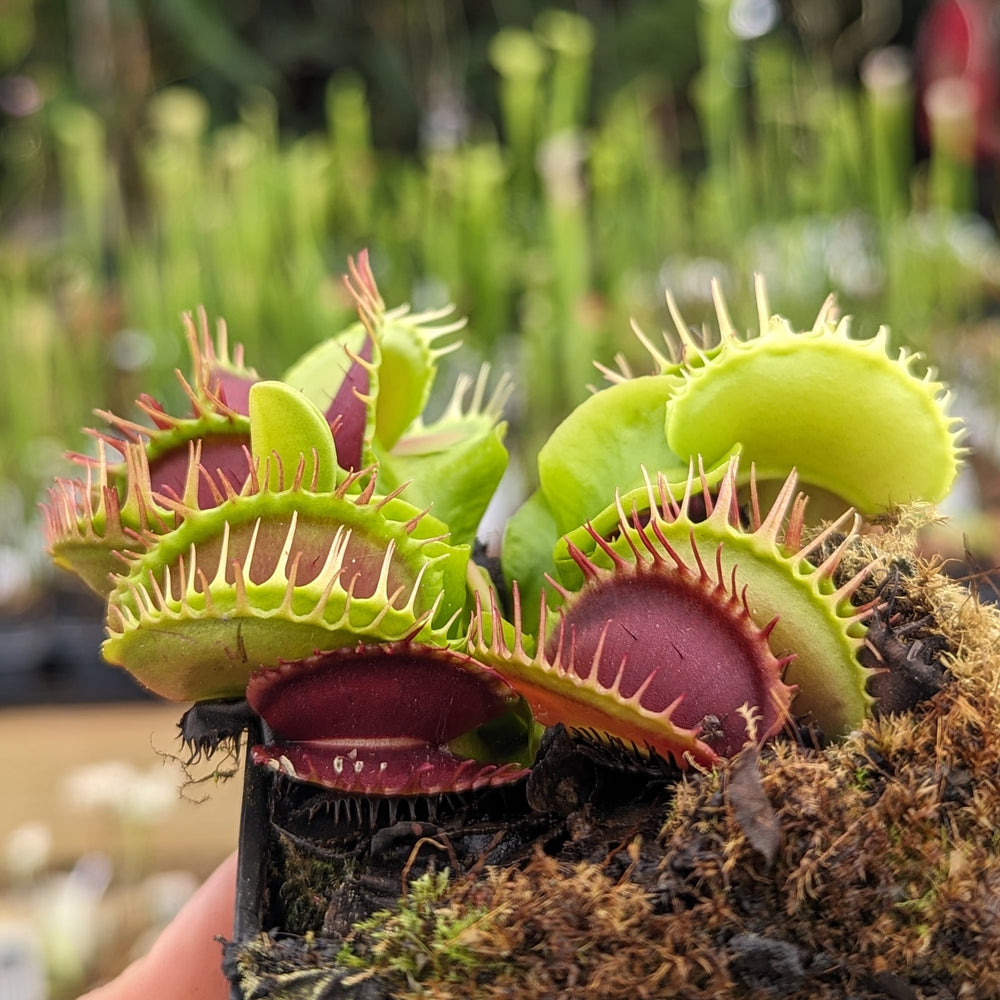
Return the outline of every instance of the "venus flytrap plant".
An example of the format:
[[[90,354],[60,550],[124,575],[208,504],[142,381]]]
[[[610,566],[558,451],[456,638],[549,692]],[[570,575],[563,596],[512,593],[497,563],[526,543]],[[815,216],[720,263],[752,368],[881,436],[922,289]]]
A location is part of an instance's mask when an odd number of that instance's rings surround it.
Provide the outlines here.
[[[569,596],[583,583],[580,567],[583,558],[604,567],[616,561],[651,529],[660,544],[689,545],[704,563],[714,556],[720,571],[740,584],[747,613],[758,628],[766,629],[771,649],[792,654],[783,671],[783,680],[795,688],[794,713],[816,723],[827,736],[841,735],[861,724],[874,702],[866,687],[871,673],[857,659],[865,634],[863,624],[872,607],[857,608],[850,600],[873,567],[865,566],[843,584],[833,582],[845,554],[858,536],[861,518],[850,509],[807,542],[805,538],[807,496],[796,492],[797,476],[793,471],[783,484],[769,510],[761,511],[755,478],[751,478],[748,514],[740,514],[737,491],[739,461],[734,457],[718,485],[692,476],[678,497],[662,474],[642,490],[620,498],[606,511],[559,541],[555,557],[559,578]],[[742,725],[730,709],[711,713],[722,719],[726,714],[739,729]]]
[[[487,392],[488,372],[460,382],[441,417],[424,416],[444,338],[458,330],[444,315],[387,310],[363,257],[347,279],[361,318],[275,380],[261,379],[218,341],[195,337],[190,417],[176,418],[144,399],[149,428],[107,415],[121,439],[102,434],[87,479],[55,487],[49,513],[53,552],[108,597],[106,656],[163,696],[196,702],[181,724],[193,760],[249,733],[246,803],[266,799],[269,816],[257,828],[266,858],[244,853],[240,877],[266,867],[272,917],[310,964],[327,960],[371,897],[343,909],[349,893],[409,836],[418,837],[403,876],[428,844],[464,865],[501,864],[533,839],[569,838],[585,801],[600,845],[614,811],[627,802],[654,836],[669,795],[682,807],[678,771],[701,770],[756,851],[772,811],[765,767],[794,748],[757,753],[759,743],[807,723],[816,742],[861,728],[883,686],[870,683],[891,665],[862,651],[891,648],[893,612],[870,577],[881,559],[862,537],[864,517],[887,511],[899,494],[932,502],[946,492],[961,456],[945,390],[907,354],[887,355],[884,334],[856,342],[826,304],[812,330],[798,333],[771,312],[758,284],[759,335],[739,336],[716,288],[720,336],[714,343],[690,333],[671,298],[677,341],[662,348],[639,332],[653,362],[650,374],[604,369],[610,384],[568,416],[539,454],[539,489],[509,526],[503,553],[509,596],[472,567],[469,542],[504,464],[500,412],[507,383]],[[258,897],[238,909],[232,957],[281,946],[263,927],[265,904]],[[809,525],[803,482],[833,490],[848,509],[823,527]],[[853,421],[909,420],[910,442],[890,431],[861,441]],[[394,822],[402,798],[416,821],[422,809],[449,837],[429,839],[422,824]],[[769,829],[776,843],[766,865],[784,864],[783,830]],[[863,397],[852,410],[841,399],[845,379]],[[541,727],[566,727],[551,734],[539,752]]]
[[[425,423],[422,416],[441,351],[432,342],[463,325],[432,326],[443,314],[408,316],[405,310],[386,311],[363,254],[347,281],[358,302],[361,322],[304,357],[281,381],[263,381],[236,356],[230,361],[222,326],[216,346],[188,326],[195,371],[191,384],[182,378],[193,416],[175,419],[148,397],[139,402],[152,427],[104,414],[123,440],[99,433],[99,460],[87,464],[88,479],[56,485],[48,511],[52,553],[107,596],[108,634],[103,654],[162,697],[201,702],[244,697],[273,727],[277,743],[259,746],[253,754],[285,774],[351,794],[415,795],[506,782],[520,776],[533,729],[518,694],[494,671],[453,648],[467,622],[470,584],[482,585],[470,568],[470,546],[449,534],[449,525],[408,498],[458,461],[469,467],[436,492],[469,539],[506,464],[499,410],[504,388],[485,401],[486,372],[481,375],[468,408],[464,382],[442,419]],[[413,480],[384,488],[374,459],[390,460],[396,448]],[[448,713],[427,713],[419,691],[449,689]],[[125,455],[121,466],[110,466],[104,455],[113,446]],[[300,705],[304,685],[313,711],[303,714]],[[358,759],[359,739],[369,753]]]
[[[191,408],[187,416],[173,416],[153,397],[143,394],[136,405],[149,422],[141,423],[98,409],[111,429],[89,431],[97,441],[97,457],[78,454],[69,456],[86,471],[82,479],[58,479],[44,510],[50,547],[56,563],[74,572],[99,594],[108,594],[111,574],[122,568],[119,556],[146,550],[149,538],[176,525],[174,515],[157,499],[162,495],[187,498],[189,504],[207,507],[227,488],[239,490],[249,475],[250,420],[248,414],[249,389],[259,379],[255,371],[244,366],[241,346],[230,357],[226,326],[220,321],[213,343],[204,311],[200,310],[197,325],[188,313],[183,317],[192,363],[192,379],[176,374]],[[121,461],[110,458],[116,451]]]
[[[772,736],[784,722],[792,691],[780,680],[785,661],[774,657],[767,642],[770,628],[757,629],[744,599],[724,575],[720,564],[707,568],[693,545],[691,558],[654,534],[643,533],[630,555],[614,555],[614,567],[606,570],[573,549],[587,582],[577,591],[561,590],[564,601],[554,628],[542,603],[539,631],[548,639],[534,654],[522,635],[519,599],[515,591],[515,639],[511,644],[496,623],[500,611],[494,603],[489,612],[492,620],[489,640],[478,630],[469,641],[476,657],[494,666],[524,695],[539,721],[550,726],[560,722],[570,729],[656,753],[684,768],[693,761],[707,766],[742,747],[745,737],[734,713],[747,703],[766,710],[764,736]],[[707,735],[708,718],[721,719],[726,730]]]
[[[368,641],[431,638],[443,643],[453,618],[464,606],[467,549],[447,545],[445,526],[396,496],[375,497],[373,473],[361,493],[351,494],[365,474],[352,475],[335,491],[319,491],[302,478],[302,463],[288,486],[253,476],[251,488],[206,511],[177,506],[182,525],[158,539],[117,578],[109,600],[105,657],[128,668],[146,687],[174,700],[200,700],[242,696],[251,670],[277,666],[280,660],[298,660],[319,650]]]
[[[570,727],[650,748],[682,764],[736,751],[746,739],[739,709],[748,707],[761,718],[760,735],[773,735],[794,713],[832,737],[859,726],[875,700],[866,688],[873,673],[858,661],[872,604],[855,607],[852,598],[875,564],[862,565],[846,583],[834,578],[859,529],[862,514],[875,515],[901,501],[943,499],[958,469],[958,420],[948,414],[949,395],[931,374],[916,375],[913,355],[888,356],[885,329],[869,341],[850,339],[847,321],[833,322],[833,300],[826,301],[812,330],[797,334],[784,319],[771,316],[762,282],[757,283],[760,334],[743,338],[736,333],[716,284],[713,289],[722,337],[711,347],[690,334],[669,295],[679,343],[666,353],[640,334],[656,365],[651,376],[604,370],[612,384],[580,406],[560,425],[538,455],[540,488],[508,525],[503,565],[515,591],[515,638],[493,625],[488,639],[473,631],[469,647],[510,677],[543,722],[562,721]],[[799,479],[855,505],[807,541],[804,496],[794,494]],[[762,513],[757,483],[783,479],[771,510]],[[858,422],[886,430],[861,439],[854,429]],[[749,515],[739,513],[738,489],[749,488]],[[538,629],[538,649],[522,637]],[[542,593],[543,572],[552,586]],[[498,616],[494,605],[481,615]]]
[[[795,474],[790,475],[772,508],[762,516],[754,488],[749,528],[741,526],[736,491],[738,463],[733,459],[716,491],[691,478],[678,501],[661,475],[655,487],[648,480],[643,505],[618,499],[609,511],[564,537],[556,548],[559,582],[551,581],[561,603],[554,617],[541,601],[538,651],[524,646],[519,595],[515,598],[516,636],[511,643],[500,629],[487,640],[475,634],[474,653],[497,667],[523,693],[542,722],[555,722],[649,748],[685,767],[689,758],[704,764],[737,751],[747,739],[741,709],[747,705],[759,715],[759,736],[772,736],[794,713],[816,723],[829,736],[839,735],[861,724],[874,700],[865,689],[870,672],[856,659],[865,635],[861,625],[871,608],[854,608],[850,600],[871,567],[838,586],[832,578],[857,533],[857,520],[818,566],[809,561],[851,517],[850,512],[807,544],[802,541],[806,498],[795,494]]]
[[[301,453],[311,462],[305,481],[317,472],[319,491],[380,460],[393,489],[408,481],[413,492],[428,495],[462,520],[465,541],[471,541],[477,523],[507,465],[500,412],[510,386],[504,378],[488,396],[485,369],[475,383],[470,405],[462,406],[470,384],[460,379],[453,402],[438,421],[424,422],[423,414],[441,355],[457,346],[435,348],[435,340],[460,330],[465,321],[435,325],[449,310],[410,316],[406,307],[386,312],[364,253],[350,276],[349,287],[359,304],[363,320],[313,349],[286,373],[281,383],[263,383],[255,370],[245,365],[241,347],[230,352],[226,325],[220,321],[213,342],[204,312],[184,320],[192,364],[192,378],[177,374],[191,411],[176,417],[147,394],[136,403],[148,422],[140,423],[100,410],[111,431],[91,431],[98,440],[98,457],[72,456],[86,470],[83,479],[57,481],[46,509],[49,542],[57,562],[80,573],[98,593],[107,593],[107,572],[121,568],[112,552],[144,551],[146,538],[176,526],[176,511],[165,509],[159,497],[182,498],[187,508],[207,509],[245,486],[253,469],[252,452],[268,466],[272,484],[283,474],[290,483]],[[445,456],[459,456],[465,475],[450,483],[438,479]],[[269,458],[274,448],[287,459],[283,469]],[[392,477],[388,471],[395,460],[403,471]]]
[[[438,347],[435,342],[464,328],[465,320],[442,322],[450,317],[451,308],[411,315],[407,306],[387,311],[364,255],[356,267],[352,264],[350,287],[358,304],[362,321],[309,352],[283,375],[283,380],[325,411],[328,420],[340,417],[341,425],[337,432],[338,464],[345,469],[378,462],[382,482],[394,488],[406,482],[407,495],[419,503],[433,504],[450,526],[452,540],[471,543],[480,519],[507,466],[507,454],[502,442],[505,427],[499,418],[511,388],[509,380],[502,377],[489,395],[486,390],[489,371],[485,366],[475,380],[461,376],[443,414],[435,420],[425,419],[424,413],[438,369],[438,360],[458,347],[457,342]]]
[[[255,370],[244,366],[242,347],[237,346],[231,359],[229,354],[227,328],[224,322],[218,322],[215,343],[210,337],[206,313],[199,309],[197,329],[190,314],[183,316],[192,364],[192,379],[190,383],[178,372],[177,377],[191,408],[189,415],[175,416],[167,413],[161,404],[148,395],[142,395],[136,404],[150,424],[141,424],[102,410],[96,412],[110,424],[112,433],[92,431],[107,447],[120,449],[122,440],[141,446],[149,469],[151,491],[179,494],[188,487],[191,470],[189,455],[192,445],[197,447],[199,464],[206,470],[197,485],[200,501],[207,504],[213,492],[221,489],[223,479],[238,488],[247,478],[246,450],[250,436],[248,404],[250,387],[260,379]],[[126,466],[109,470],[113,478],[119,481],[126,473]]]
[[[853,341],[826,302],[812,330],[800,334],[771,313],[758,283],[759,336],[739,337],[715,286],[721,339],[710,346],[688,332],[671,298],[678,343],[663,351],[639,333],[655,364],[650,375],[604,369],[611,384],[571,413],[539,453],[539,491],[509,525],[503,559],[513,583],[514,622],[502,620],[498,597],[470,567],[468,543],[505,462],[499,418],[505,383],[486,399],[486,373],[460,386],[440,419],[422,417],[443,348],[435,343],[461,325],[439,323],[446,315],[386,310],[364,256],[347,279],[362,321],[311,352],[278,382],[263,381],[219,345],[189,335],[196,360],[191,421],[168,418],[148,399],[142,407],[157,425],[153,432],[110,416],[126,437],[123,487],[101,460],[98,481],[54,492],[53,546],[69,562],[90,546],[101,552],[86,574],[112,557],[121,564],[110,580],[107,656],[164,696],[197,701],[245,696],[273,731],[253,759],[288,776],[350,794],[414,795],[515,781],[531,758],[535,717],[671,758],[677,765],[709,764],[743,746],[748,711],[765,739],[799,714],[832,737],[859,725],[872,706],[868,670],[857,660],[872,607],[851,601],[872,565],[861,565],[845,583],[838,574],[862,520],[852,509],[810,539],[799,479],[830,489],[869,515],[890,506],[897,496],[940,499],[957,467],[956,425],[941,384],[913,373],[913,357],[886,355],[884,331],[870,341]],[[886,419],[886,405],[905,414],[913,441],[892,431],[865,443],[850,433],[851,418]],[[217,456],[238,443],[245,473],[205,465],[209,443]],[[163,440],[188,451],[183,474],[160,472]],[[419,690],[450,689],[447,712],[421,704]],[[757,484],[780,479],[774,504],[763,510]],[[842,402],[845,379],[862,396],[853,409]],[[220,420],[234,424],[231,441],[215,430]]]
[[[253,747],[253,759],[279,773],[351,795],[400,797],[465,791],[508,783],[522,777],[531,757],[530,720],[516,691],[500,674],[468,654],[439,643],[406,641],[391,643],[383,639],[377,643],[336,649],[252,675],[247,691],[248,702],[275,733],[271,741]],[[490,743],[489,724],[498,720],[511,742]],[[447,692],[446,697],[430,699],[431,692]]]

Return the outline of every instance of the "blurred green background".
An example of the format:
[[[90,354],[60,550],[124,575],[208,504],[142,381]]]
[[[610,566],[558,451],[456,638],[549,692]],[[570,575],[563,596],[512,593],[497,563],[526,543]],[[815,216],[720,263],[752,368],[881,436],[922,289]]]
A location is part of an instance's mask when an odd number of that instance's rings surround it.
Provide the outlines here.
[[[738,328],[756,324],[751,275],[765,274],[773,309],[808,327],[831,290],[865,337],[887,322],[897,344],[925,350],[956,388],[955,411],[969,420],[973,462],[950,507],[960,556],[963,536],[986,563],[1000,552],[1000,261],[993,162],[974,157],[974,115],[960,82],[942,95],[923,133],[914,44],[930,3],[907,0],[493,0],[287,0],[0,0],[0,622],[5,623],[0,678],[28,692],[1,720],[0,746],[17,766],[0,845],[0,952],[24,959],[20,996],[70,998],[140,953],[194,885],[234,844],[238,811],[219,789],[195,817],[176,797],[177,775],[147,774],[150,746],[171,746],[175,706],[51,707],[53,690],[65,701],[110,700],[101,677],[126,676],[98,662],[98,618],[60,640],[36,505],[48,481],[71,470],[62,453],[93,444],[82,432],[98,406],[129,416],[139,391],[183,407],[173,369],[188,367],[179,314],[204,303],[265,378],[353,318],[340,278],[348,256],[368,246],[385,300],[425,308],[451,302],[470,318],[465,351],[444,360],[469,372],[485,360],[514,374],[518,388],[510,407],[511,505],[531,486],[535,450],[558,420],[601,378],[591,361],[647,366],[629,319],[652,336],[671,324],[663,293],[669,286],[693,326],[711,319],[710,279],[719,277]],[[72,673],[45,644],[61,643],[77,654]],[[165,884],[162,867],[189,869]]]
[[[451,301],[470,318],[464,368],[488,359],[517,377],[510,444],[528,482],[538,442],[599,377],[590,363],[622,353],[643,365],[629,320],[652,334],[669,324],[662,291],[670,286],[693,325],[710,316],[709,279],[719,276],[738,327],[753,323],[752,272],[766,275],[773,309],[806,326],[832,289],[863,335],[890,323],[897,342],[925,349],[965,393],[985,440],[996,435],[997,338],[988,319],[1000,277],[997,231],[962,146],[961,124],[935,129],[929,150],[915,137],[915,91],[909,53],[925,3],[794,0],[626,0],[569,4],[427,0],[261,4],[246,0],[0,0],[0,547],[44,565],[33,524],[38,493],[52,475],[65,473],[62,451],[88,447],[80,428],[98,405],[126,414],[139,390],[181,405],[172,370],[187,367],[179,314],[204,303],[210,317],[222,316],[260,374],[273,375],[351,315],[339,279],[348,255],[368,246],[386,302],[428,307]]]

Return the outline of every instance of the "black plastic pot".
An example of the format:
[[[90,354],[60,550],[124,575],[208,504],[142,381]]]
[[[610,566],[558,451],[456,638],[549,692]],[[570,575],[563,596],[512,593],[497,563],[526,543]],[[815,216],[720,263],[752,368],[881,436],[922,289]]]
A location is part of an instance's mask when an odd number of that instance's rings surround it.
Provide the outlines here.
[[[394,989],[376,976],[361,979],[336,965],[334,957],[352,926],[377,910],[394,909],[407,885],[426,871],[447,867],[457,876],[483,866],[507,866],[529,859],[538,848],[567,860],[609,856],[622,846],[622,821],[631,829],[651,816],[650,841],[659,825],[663,804],[670,799],[678,773],[661,761],[642,761],[629,751],[579,742],[558,726],[549,731],[530,776],[514,784],[464,795],[444,795],[411,800],[348,799],[304,783],[291,781],[249,761],[245,765],[234,935],[225,952],[225,967],[231,983],[231,1000],[256,1000],[273,995],[380,1000]],[[310,865],[320,874],[318,911],[308,890],[296,895]],[[582,811],[593,820],[593,834],[583,838],[571,818]],[[260,721],[254,720],[248,732],[250,745],[260,739]]]
[[[264,768],[253,763],[248,751],[245,756],[244,780],[239,839],[236,902],[234,917],[234,941],[241,942],[260,932],[264,927],[267,893],[267,869],[270,846],[269,805],[274,777]],[[247,731],[247,748],[260,738],[260,724],[258,719]],[[234,982],[232,993],[233,1000],[239,1000],[242,996]]]
[[[293,782],[252,761],[249,748],[266,736],[266,726],[256,718],[248,726],[240,829],[233,939],[225,948],[224,967],[230,982],[230,1000],[253,1000],[273,995],[296,997],[296,982],[311,978],[324,978],[324,998],[351,997],[378,1000],[387,994],[376,980],[340,987],[339,979],[351,977],[346,970],[339,972],[323,965],[335,950],[320,941],[314,951],[291,913],[297,902],[282,889],[290,878],[289,843],[308,853],[311,847],[322,852],[321,841],[342,840],[346,850],[368,851],[381,831],[378,814],[355,800],[338,800],[336,796],[305,784]],[[381,907],[391,905],[398,892],[369,892],[344,918],[342,930]],[[257,946],[256,954],[272,947],[274,969],[256,975],[245,972],[248,948]],[[325,888],[333,897],[340,891],[350,896],[355,888],[353,880],[346,878],[336,885],[336,878]]]

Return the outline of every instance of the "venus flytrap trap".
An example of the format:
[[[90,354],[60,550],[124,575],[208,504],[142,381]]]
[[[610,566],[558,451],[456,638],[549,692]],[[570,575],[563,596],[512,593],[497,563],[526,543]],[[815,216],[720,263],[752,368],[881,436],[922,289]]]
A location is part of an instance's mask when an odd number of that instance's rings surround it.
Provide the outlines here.
[[[643,468],[662,475],[672,484],[683,484],[692,462],[700,462],[710,483],[717,483],[732,455],[742,455],[741,485],[748,482],[752,465],[759,480],[782,480],[795,468],[804,484],[828,490],[866,516],[913,500],[941,501],[951,488],[962,452],[956,442],[959,419],[947,415],[950,395],[930,370],[922,377],[913,373],[920,356],[901,351],[895,360],[887,353],[888,333],[884,327],[870,340],[851,339],[849,319],[836,321],[833,298],[826,300],[811,330],[797,333],[781,316],[771,316],[762,278],[756,282],[759,332],[742,338],[734,327],[717,283],[712,284],[721,336],[714,346],[705,346],[690,332],[670,295],[668,299],[677,337],[660,348],[638,330],[639,338],[653,359],[653,373],[635,376],[626,364],[619,370],[603,369],[611,385],[576,408],[553,433],[538,455],[539,491],[523,516],[526,526],[549,514],[551,541],[608,508],[616,491],[623,494],[643,487]],[[529,540],[516,514],[508,531],[508,542],[518,558],[525,549],[547,548],[548,539]],[[859,423],[880,432],[860,436],[851,430]],[[526,575],[511,566],[510,577]]]
[[[243,366],[242,348],[237,347],[230,358],[226,325],[220,321],[215,342],[210,337],[206,314],[201,310],[197,329],[190,314],[183,317],[192,363],[191,381],[176,373],[191,408],[189,415],[177,416],[167,413],[158,401],[144,393],[135,404],[149,423],[141,423],[98,409],[111,430],[90,432],[97,440],[97,458],[78,454],[70,456],[86,470],[84,479],[58,479],[44,510],[51,550],[56,563],[78,574],[96,593],[107,594],[112,575],[121,569],[120,555],[145,550],[149,538],[172,527],[176,520],[158,499],[164,495],[186,498],[189,505],[210,507],[224,488],[240,490],[250,472],[247,451],[250,444],[249,389],[258,379],[256,372]],[[117,452],[121,460],[115,463],[108,454]]]
[[[397,497],[375,497],[373,474],[360,494],[349,493],[362,477],[352,475],[336,491],[314,491],[297,476],[287,488],[273,488],[255,479],[259,489],[234,496],[208,511],[184,510],[181,526],[160,538],[118,578],[108,600],[108,637],[104,649],[105,657],[128,668],[146,687],[178,701],[242,696],[250,671],[311,655],[314,651],[367,640],[445,637],[464,603],[468,550],[443,542],[444,525]]]
[[[460,376],[444,412],[432,421],[424,416],[441,357],[457,349],[458,342],[437,346],[438,341],[463,329],[466,320],[448,320],[452,308],[413,314],[406,305],[387,311],[364,256],[356,268],[352,263],[350,286],[359,306],[360,322],[314,348],[288,370],[281,379],[340,423],[336,433],[339,465],[347,469],[377,464],[382,485],[391,488],[406,486],[408,499],[430,507],[448,524],[452,540],[471,544],[481,517],[507,466],[502,410],[511,390],[510,378],[502,376],[488,394],[489,369],[484,366],[477,377]]]
[[[691,547],[697,564],[715,559],[719,572],[740,583],[747,612],[757,628],[766,629],[770,647],[787,655],[782,677],[796,692],[790,706],[796,715],[811,720],[828,736],[840,735],[861,724],[874,702],[866,687],[871,673],[857,659],[866,635],[863,624],[872,607],[856,607],[852,599],[874,566],[868,562],[842,582],[837,583],[845,554],[859,537],[860,517],[850,510],[805,541],[808,497],[796,491],[797,473],[788,474],[769,510],[761,512],[755,476],[751,478],[746,513],[741,513],[737,488],[739,460],[732,458],[720,483],[711,487],[706,477],[688,479],[682,495],[676,498],[662,474],[642,490],[618,499],[612,508],[558,542],[555,557],[559,577],[570,590],[582,583],[579,566],[587,559],[606,565],[652,531],[663,546]],[[740,727],[731,707],[710,714]],[[759,707],[766,721],[771,718],[767,696]],[[762,728],[773,733],[779,722]]]
[[[721,337],[717,348],[703,352],[678,323],[678,333],[695,359],[681,369],[683,384],[671,396],[667,407],[665,437],[679,455],[700,455],[707,465],[717,465],[737,443],[745,460],[754,463],[760,479],[780,479],[795,467],[804,483],[830,491],[867,516],[913,500],[940,501],[948,494],[956,474],[961,450],[955,441],[961,421],[948,415],[950,395],[929,369],[920,377],[913,368],[921,359],[902,348],[894,359],[888,352],[888,330],[882,326],[873,338],[862,340],[851,337],[849,317],[837,320],[832,296],[824,303],[811,330],[796,332],[784,318],[771,315],[762,279],[757,279],[759,334],[743,338],[735,330],[717,285],[713,286]],[[877,428],[877,433],[861,435],[851,433],[851,427]]]
[[[818,724],[825,735],[839,735],[862,723],[873,701],[865,688],[869,672],[858,662],[866,610],[854,607],[849,600],[869,571],[867,567],[839,586],[832,581],[843,555],[857,535],[857,523],[835,522],[806,545],[802,540],[806,503],[790,474],[771,509],[761,516],[754,481],[749,526],[742,526],[736,492],[738,462],[733,459],[717,489],[689,480],[679,501],[661,476],[655,489],[649,482],[640,518],[637,505],[616,501],[613,525],[604,516],[567,535],[556,545],[557,580],[551,582],[561,605],[552,621],[543,602],[539,632],[545,643],[533,657],[494,642],[489,650],[496,664],[526,696],[543,721],[561,721],[653,749],[686,767],[685,754],[705,764],[738,751],[747,738],[739,709],[750,704],[760,715],[760,737],[773,736],[794,712]],[[818,566],[808,559],[845,526],[848,530]]]
[[[767,643],[773,622],[761,630],[752,620],[746,600],[725,577],[720,564],[706,568],[695,548],[689,561],[658,532],[641,531],[629,554],[619,554],[609,545],[604,550],[614,565],[605,570],[574,548],[570,549],[586,580],[575,593],[559,587],[563,602],[556,627],[550,629],[543,603],[539,630],[547,640],[533,656],[525,647],[519,625],[513,645],[494,627],[490,643],[478,634],[473,647],[477,656],[495,665],[524,694],[539,720],[652,751],[684,768],[692,761],[712,765],[720,753],[733,754],[746,739],[735,713],[746,703],[765,709],[765,736],[772,735],[783,723],[792,692],[780,679],[787,660],[776,659]],[[723,720],[726,729],[707,734],[709,716]],[[515,591],[515,614],[521,616]],[[669,663],[683,661],[680,669]]]
[[[275,735],[268,743],[252,747],[253,760],[287,776],[355,796],[409,797],[462,792],[504,784],[522,778],[530,756],[526,742],[513,748],[513,760],[498,758],[487,740],[467,735],[510,713],[510,730],[524,734],[531,730],[519,724],[519,696],[500,674],[467,654],[439,643],[406,640],[335,649],[253,674],[247,692],[248,701]],[[428,705],[427,695],[436,691],[448,692],[439,705]]]

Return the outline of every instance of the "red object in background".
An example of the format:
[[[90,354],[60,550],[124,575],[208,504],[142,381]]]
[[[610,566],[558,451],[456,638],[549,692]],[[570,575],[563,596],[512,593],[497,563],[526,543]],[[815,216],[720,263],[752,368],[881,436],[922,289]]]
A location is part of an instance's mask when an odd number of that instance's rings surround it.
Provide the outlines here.
[[[918,94],[917,122],[920,139],[925,145],[929,144],[929,128],[925,106],[926,93],[937,82],[948,79],[961,81],[969,87],[975,110],[975,154],[978,162],[1000,161],[1000,4],[994,0],[937,0],[928,9],[921,20],[915,45],[915,71]]]

